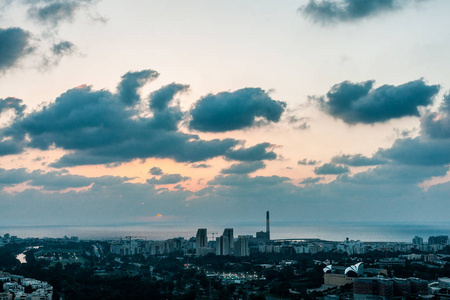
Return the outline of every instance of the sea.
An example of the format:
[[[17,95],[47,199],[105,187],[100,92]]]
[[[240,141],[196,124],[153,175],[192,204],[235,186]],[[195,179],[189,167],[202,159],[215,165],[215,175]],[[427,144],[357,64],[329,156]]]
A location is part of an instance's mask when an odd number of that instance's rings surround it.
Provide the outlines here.
[[[43,225],[35,226],[31,225],[11,226],[0,225],[0,235],[8,234],[22,238],[32,237],[37,238],[49,237],[57,238],[77,236],[80,240],[117,240],[123,238],[128,238],[150,240],[163,240],[178,237],[188,238],[195,236],[198,228],[207,228],[209,239],[220,236],[225,228],[233,228],[235,238],[239,235],[254,235],[258,231],[265,231],[265,223],[245,222],[226,224],[188,224],[180,223],[142,222],[140,223],[130,223],[99,225]],[[271,239],[318,239],[330,241],[342,241],[346,239],[370,242],[411,242],[415,236],[420,236],[426,241],[429,236],[444,235],[450,235],[450,223],[411,224],[403,223],[375,223],[341,222],[271,222]]]

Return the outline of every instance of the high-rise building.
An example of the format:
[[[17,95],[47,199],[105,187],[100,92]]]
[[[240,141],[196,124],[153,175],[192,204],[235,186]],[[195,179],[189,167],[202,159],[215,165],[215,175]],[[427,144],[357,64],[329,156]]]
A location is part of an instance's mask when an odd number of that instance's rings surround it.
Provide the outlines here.
[[[202,251],[201,250],[202,248],[206,248],[208,247],[207,234],[207,229],[205,228],[199,228],[196,235],[196,253],[197,255],[201,255]]]
[[[266,229],[267,241],[270,241],[270,226],[269,211],[267,211],[266,214]]]
[[[233,228],[226,228],[224,231],[222,236],[217,238],[216,241],[216,255],[232,255],[235,253],[233,252],[234,246],[234,241]]]
[[[446,245],[448,241],[448,236],[440,235],[442,236],[430,236],[428,240],[428,244],[431,245]]]
[[[233,252],[234,245],[234,241],[233,228],[226,228],[223,233],[223,237],[227,237],[227,245],[224,247],[227,248],[229,254],[232,254]]]
[[[236,256],[248,256],[250,255],[249,244],[249,237],[247,236],[239,235],[234,247],[234,252]]]
[[[418,236],[415,236],[412,240],[413,245],[422,245],[423,243],[423,238]]]

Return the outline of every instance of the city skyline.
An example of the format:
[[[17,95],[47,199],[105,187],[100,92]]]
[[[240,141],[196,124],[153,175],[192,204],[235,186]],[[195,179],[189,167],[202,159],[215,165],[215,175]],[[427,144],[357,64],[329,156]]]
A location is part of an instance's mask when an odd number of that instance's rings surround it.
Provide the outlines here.
[[[450,78],[447,71],[450,43],[447,37],[449,2],[441,0],[342,1],[226,1],[220,2],[148,1],[41,0],[37,1],[5,1],[0,6],[0,154],[0,226],[43,225],[96,225],[132,222],[202,224],[232,222],[259,222],[266,211],[270,211],[274,219],[288,222],[329,221],[423,224],[437,224],[448,221],[450,182]]]

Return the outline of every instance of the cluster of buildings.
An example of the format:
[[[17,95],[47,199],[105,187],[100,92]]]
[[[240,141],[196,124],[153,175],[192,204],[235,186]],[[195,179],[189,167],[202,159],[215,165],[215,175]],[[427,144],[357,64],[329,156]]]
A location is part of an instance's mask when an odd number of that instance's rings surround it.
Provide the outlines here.
[[[180,252],[185,254],[194,253],[199,256],[210,254],[223,255],[248,256],[252,252],[291,254],[299,254],[308,253],[312,254],[335,251],[352,255],[362,254],[373,251],[410,253],[414,249],[427,253],[434,253],[443,249],[449,244],[448,236],[429,236],[428,243],[424,243],[423,238],[416,236],[411,243],[397,242],[368,242],[356,241],[347,239],[343,242],[325,241],[317,239],[298,239],[270,240],[270,227],[269,210],[266,214],[266,231],[256,232],[256,236],[248,235],[239,235],[236,239],[232,228],[225,228],[222,235],[214,238],[215,233],[211,233],[213,240],[208,240],[208,231],[205,227],[198,229],[196,237],[188,240],[181,238],[174,238],[163,241],[155,241],[133,240],[129,237],[121,240],[111,242],[110,249],[112,253],[125,256],[139,254],[150,255],[167,254],[175,252]],[[437,258],[430,254],[415,254],[414,258],[406,258],[415,260],[432,261]],[[380,267],[396,264],[404,264],[405,259],[380,261]]]
[[[193,253],[200,256],[206,255],[210,253],[218,255],[223,255],[246,256],[250,255],[249,241],[252,237],[240,235],[234,239],[233,228],[226,228],[222,236],[217,237],[215,241],[208,241],[207,228],[200,228],[197,232],[196,238],[192,238],[188,240],[181,237],[160,241],[134,240],[127,238],[110,242],[110,252],[117,255],[126,256],[138,254],[147,255],[163,255],[177,252],[186,254]]]
[[[355,278],[353,282],[353,294],[355,300],[366,299],[364,300],[379,299],[408,299],[414,296],[425,299],[429,299],[428,285],[427,281],[416,278],[409,278],[407,279],[399,278],[368,277],[366,278]]]
[[[168,254],[176,252],[180,252],[185,254],[194,253],[199,256],[203,256],[211,253],[217,255],[250,256],[250,246],[264,245],[270,241],[270,224],[269,213],[267,210],[266,215],[266,231],[257,232],[255,237],[251,235],[240,235],[235,239],[233,228],[225,228],[223,234],[214,240],[214,233],[212,233],[213,237],[212,241],[208,241],[208,232],[206,228],[199,228],[195,238],[187,240],[182,237],[159,241],[132,240],[130,236],[118,241],[114,241],[110,243],[110,252],[114,254],[125,256],[138,254],[149,255],[157,255]]]
[[[388,269],[370,268],[364,268],[364,264],[360,262],[354,265],[348,267],[329,265],[323,268],[324,274],[324,283],[325,287],[341,287],[352,283],[354,300],[376,300],[381,299],[385,300],[394,299],[450,299],[450,278],[439,278],[437,282],[430,283],[426,280],[413,277],[407,278],[388,278]],[[325,299],[333,299],[333,293],[330,293]]]
[[[16,236],[7,233],[2,236],[0,236],[0,247],[2,247],[8,244],[14,243],[19,244],[25,243],[30,244],[40,244],[44,243],[59,244],[66,244],[70,242],[79,242],[79,241],[78,237],[74,236],[70,237],[65,236],[62,238],[51,238],[47,237],[41,238],[35,238],[31,237],[25,238],[20,238]]]
[[[110,252],[117,255],[126,256],[139,254],[148,255],[157,255],[168,254],[176,252],[180,252],[187,253],[191,252],[194,248],[194,244],[195,244],[193,240],[186,240],[180,237],[178,238],[174,238],[163,241],[132,240],[130,236],[124,239],[119,241],[114,241],[110,243]]]
[[[314,254],[320,252],[325,252],[336,251],[350,255],[364,254],[365,253],[374,251],[389,252],[400,252],[409,253],[413,250],[419,250],[426,253],[434,253],[445,248],[448,244],[449,241],[448,236],[430,236],[428,243],[424,243],[422,238],[416,236],[411,243],[399,242],[366,242],[350,240],[348,238],[342,242],[325,241],[316,239],[302,240],[287,239],[283,240],[271,240],[270,243],[259,243],[258,252],[289,253],[295,253],[299,254],[304,253],[309,253]],[[423,254],[421,255],[416,255],[415,259],[423,259],[428,260],[434,257],[427,254]]]
[[[266,245],[270,240],[270,219],[269,210],[266,213],[266,231],[257,232],[255,238],[251,235],[239,235],[235,240],[233,232],[233,228],[226,228],[221,236],[216,238],[215,241],[208,242],[207,229],[205,228],[198,229],[196,236],[196,255],[202,256],[211,253],[218,255],[250,256],[250,245]]]
[[[210,253],[214,253],[217,255],[250,256],[249,240],[253,237],[243,235],[239,235],[235,240],[233,232],[233,228],[226,228],[221,236],[216,238],[215,242],[208,242],[207,233],[207,228],[198,229],[196,236],[196,242],[195,253],[200,256],[205,255]]]
[[[327,286],[344,286],[351,283],[353,287],[353,300],[402,299],[433,299],[437,296],[441,299],[450,299],[450,293],[448,293],[450,286],[450,279],[446,278],[440,278],[438,282],[432,283],[422,279],[411,277],[406,279],[402,278],[389,278],[387,269],[368,268],[364,269],[364,264],[360,262],[354,265],[347,267],[329,265],[324,268],[324,284]],[[449,298],[444,297],[448,294]],[[332,296],[326,297],[332,299]]]
[[[430,236],[428,239],[428,243],[424,243],[423,238],[421,237],[415,236],[412,240],[413,248],[421,251],[428,252],[435,252],[441,250],[447,246],[448,244],[449,246],[449,240],[448,236],[442,235],[438,236]]]
[[[17,275],[12,275],[8,273],[0,271],[0,283],[3,289],[3,292],[0,292],[0,300],[52,300],[53,294],[53,287],[46,282],[41,281]]]

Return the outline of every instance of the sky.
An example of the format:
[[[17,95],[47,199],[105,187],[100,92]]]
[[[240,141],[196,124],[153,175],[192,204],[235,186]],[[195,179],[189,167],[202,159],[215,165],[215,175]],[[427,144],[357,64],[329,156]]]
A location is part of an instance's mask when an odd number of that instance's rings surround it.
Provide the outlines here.
[[[195,224],[261,221],[269,209],[273,220],[295,222],[312,221],[408,223],[413,224],[438,223],[448,221],[450,186],[450,74],[447,69],[450,62],[450,2],[445,0],[285,0],[281,1],[85,0],[0,0],[0,225],[93,225],[149,222]]]

